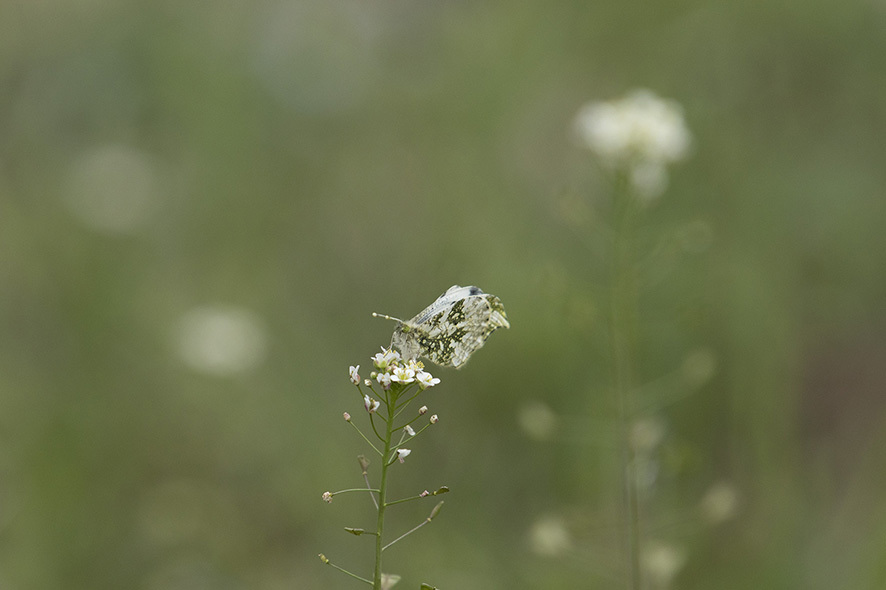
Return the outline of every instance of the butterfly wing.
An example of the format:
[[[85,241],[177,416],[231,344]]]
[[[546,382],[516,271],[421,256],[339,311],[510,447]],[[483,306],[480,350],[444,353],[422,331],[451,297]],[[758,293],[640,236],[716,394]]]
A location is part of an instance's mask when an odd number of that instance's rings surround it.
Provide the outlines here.
[[[457,301],[476,294],[483,294],[482,290],[475,286],[462,287],[458,285],[453,285],[430,305],[408,322],[413,325],[423,324],[444,310],[449,309]]]
[[[423,357],[439,365],[460,368],[477,349],[481,348],[490,334],[500,327],[509,327],[504,309],[498,297],[486,294],[476,286],[462,287],[455,284],[413,319],[398,326],[392,337],[392,344],[406,359]]]

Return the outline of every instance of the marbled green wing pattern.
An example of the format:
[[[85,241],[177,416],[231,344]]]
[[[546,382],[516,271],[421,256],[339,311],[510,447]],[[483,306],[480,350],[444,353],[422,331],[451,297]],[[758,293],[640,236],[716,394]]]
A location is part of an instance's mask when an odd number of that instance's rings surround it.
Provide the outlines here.
[[[423,311],[410,320],[399,324],[393,335],[391,344],[405,359],[425,358],[438,365],[459,368],[464,365],[472,354],[481,347],[492,332],[501,327],[510,328],[502,303],[498,297],[485,293],[476,286],[461,287],[455,284]]]

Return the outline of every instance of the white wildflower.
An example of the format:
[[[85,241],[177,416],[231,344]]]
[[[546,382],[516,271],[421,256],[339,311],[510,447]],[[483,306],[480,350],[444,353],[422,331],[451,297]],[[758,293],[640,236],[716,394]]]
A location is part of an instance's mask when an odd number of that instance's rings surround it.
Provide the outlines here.
[[[391,380],[398,383],[405,384],[410,383],[414,381],[415,373],[413,369],[401,367],[394,367],[393,375],[391,376]]]
[[[426,389],[440,383],[440,379],[433,377],[430,373],[423,371],[419,371],[416,375],[416,380],[418,381],[419,385],[422,390]]]
[[[377,369],[384,371],[386,369],[392,364],[400,360],[400,353],[391,349],[386,349],[382,347],[382,352],[377,354],[371,359]]]
[[[392,376],[388,373],[379,373],[376,378],[378,383],[382,385],[383,389],[386,390],[390,389],[392,381]]]

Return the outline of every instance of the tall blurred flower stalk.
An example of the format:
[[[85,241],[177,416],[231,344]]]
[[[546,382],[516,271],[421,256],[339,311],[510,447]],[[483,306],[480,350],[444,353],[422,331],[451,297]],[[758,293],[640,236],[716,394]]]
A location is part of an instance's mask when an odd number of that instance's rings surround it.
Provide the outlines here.
[[[625,520],[628,588],[635,590],[645,589],[644,576],[649,560],[643,555],[644,543],[641,504],[641,451],[632,434],[640,413],[635,396],[634,370],[638,314],[638,265],[635,232],[637,220],[649,203],[663,194],[668,182],[667,166],[687,157],[692,139],[685,123],[681,107],[676,103],[662,99],[647,90],[637,90],[618,100],[588,103],[580,109],[575,120],[575,132],[581,144],[592,152],[609,180],[612,191],[612,230],[610,268],[609,310],[612,382],[618,402],[619,429]]]
[[[387,509],[395,505],[432,497],[448,492],[448,487],[442,486],[432,492],[426,490],[409,497],[393,500],[388,499],[389,470],[404,461],[412,452],[405,446],[439,420],[436,414],[427,417],[428,409],[425,405],[407,414],[407,408],[423,392],[441,382],[424,369],[424,364],[414,359],[404,360],[396,350],[384,348],[371,359],[375,370],[370,373],[371,379],[361,380],[359,365],[349,367],[350,382],[356,387],[364,410],[368,416],[371,431],[368,435],[356,425],[348,412],[344,412],[343,417],[365,441],[380,464],[377,488],[371,485],[369,473],[370,460],[363,455],[357,457],[365,486],[323,493],[321,499],[330,504],[335,496],[351,493],[369,494],[376,513],[376,527],[371,531],[347,526],[346,532],[359,536],[374,536],[375,565],[371,579],[360,576],[334,563],[323,554],[319,555],[321,561],[355,579],[370,585],[375,590],[389,590],[400,580],[399,576],[382,572],[382,556],[384,551],[432,521],[444,502],[437,503],[426,518],[416,526],[385,543],[385,520]],[[423,584],[422,588],[432,589],[430,585]]]

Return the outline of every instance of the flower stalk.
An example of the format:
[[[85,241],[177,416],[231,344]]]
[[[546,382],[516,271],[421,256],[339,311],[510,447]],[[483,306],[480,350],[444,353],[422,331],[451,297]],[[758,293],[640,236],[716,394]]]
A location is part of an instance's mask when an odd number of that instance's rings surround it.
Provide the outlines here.
[[[384,442],[384,450],[382,454],[383,459],[382,463],[378,496],[378,506],[375,548],[375,565],[373,583],[373,590],[381,590],[383,538],[385,514],[388,505],[386,495],[389,469],[393,462],[387,459],[391,454],[394,413],[397,396],[389,390],[390,395],[385,397],[386,411],[387,415]]]
[[[368,493],[376,510],[376,529],[372,531],[356,527],[345,527],[345,531],[353,535],[374,537],[375,562],[371,579],[364,578],[337,565],[321,554],[321,561],[369,585],[375,590],[387,590],[398,580],[398,576],[382,571],[382,554],[386,549],[410,535],[430,522],[436,516],[442,502],[437,505],[426,519],[392,541],[386,543],[384,537],[388,507],[410,501],[419,500],[448,492],[448,487],[442,485],[434,492],[426,492],[393,501],[388,501],[388,487],[392,468],[406,461],[413,451],[402,447],[408,441],[412,441],[438,420],[436,414],[427,419],[427,406],[420,407],[413,417],[398,419],[418,395],[441,381],[424,370],[423,364],[415,360],[404,361],[396,351],[384,349],[372,359],[376,370],[371,373],[372,379],[361,380],[358,366],[349,367],[350,381],[356,388],[363,407],[369,418],[371,429],[365,433],[358,427],[349,412],[344,412],[343,417],[380,458],[379,482],[377,487],[372,487],[369,472],[370,461],[363,455],[357,457],[365,487],[344,489],[336,492],[324,492],[321,499],[330,504],[336,495],[355,492]],[[412,427],[420,419],[428,420],[423,426]]]
[[[609,309],[612,384],[617,401],[625,530],[626,577],[628,590],[644,589],[642,548],[644,544],[641,511],[639,469],[640,458],[631,438],[631,431],[638,413],[633,378],[633,368],[637,326],[638,290],[635,220],[640,210],[662,195],[668,183],[667,166],[688,156],[692,143],[691,135],[685,124],[682,109],[678,103],[660,98],[648,90],[639,89],[617,100],[587,103],[579,111],[574,122],[575,137],[593,153],[602,170],[612,181],[612,228]]]
[[[634,453],[630,438],[635,409],[632,373],[632,363],[635,335],[637,292],[634,261],[633,219],[636,202],[631,193],[628,177],[620,173],[616,176],[614,200],[615,229],[613,233],[610,305],[610,312],[613,382],[618,405],[624,509],[626,524],[625,550],[628,558],[628,589],[639,590],[643,587],[641,561],[641,522],[639,494]]]

